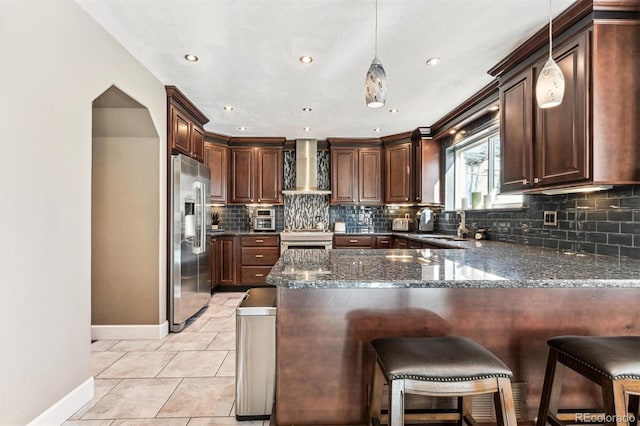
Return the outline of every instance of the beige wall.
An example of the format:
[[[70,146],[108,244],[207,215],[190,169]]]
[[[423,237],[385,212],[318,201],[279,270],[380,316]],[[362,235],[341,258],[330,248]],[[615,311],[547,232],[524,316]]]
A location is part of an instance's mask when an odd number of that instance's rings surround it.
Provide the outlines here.
[[[163,85],[71,0],[0,0],[0,37],[2,96],[0,103],[0,286],[0,311],[4,320],[0,332],[0,424],[25,424],[47,410],[91,377],[90,361],[91,213],[91,131],[92,100],[114,84],[148,108],[160,139],[160,153],[166,150],[166,102]],[[166,209],[158,207],[158,247],[165,247]],[[159,170],[158,199],[163,199],[166,188],[166,173],[163,159],[158,158]],[[158,288],[163,290],[165,278],[164,254],[158,249]],[[164,300],[149,301],[158,305],[158,321],[166,316]]]
[[[93,138],[92,211],[91,325],[146,325],[159,324],[158,249],[158,237],[159,201],[156,189],[158,185],[158,138]]]

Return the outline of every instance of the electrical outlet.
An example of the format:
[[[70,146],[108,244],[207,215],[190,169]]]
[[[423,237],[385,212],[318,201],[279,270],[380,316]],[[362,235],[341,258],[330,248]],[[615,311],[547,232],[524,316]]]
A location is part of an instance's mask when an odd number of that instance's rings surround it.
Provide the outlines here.
[[[557,226],[557,211],[544,211],[544,215],[543,220],[544,220],[543,225],[546,226]]]

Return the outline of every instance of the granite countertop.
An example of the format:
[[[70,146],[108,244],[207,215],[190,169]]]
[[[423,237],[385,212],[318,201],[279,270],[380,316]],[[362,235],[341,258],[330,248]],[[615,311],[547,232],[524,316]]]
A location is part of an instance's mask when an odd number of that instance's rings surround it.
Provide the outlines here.
[[[525,288],[550,287],[640,287],[640,261],[619,259],[605,256],[579,254],[562,252],[552,249],[533,247],[490,241],[450,241],[433,238],[412,236],[431,244],[432,241],[466,248],[397,250],[380,249],[286,250],[265,280],[269,284],[289,288],[457,288],[501,288],[520,287]]]

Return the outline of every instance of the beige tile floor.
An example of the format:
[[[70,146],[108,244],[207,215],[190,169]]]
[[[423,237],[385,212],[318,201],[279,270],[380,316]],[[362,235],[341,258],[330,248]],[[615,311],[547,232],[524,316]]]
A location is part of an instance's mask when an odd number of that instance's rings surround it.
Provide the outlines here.
[[[134,426],[142,425],[159,426],[204,426],[221,425],[268,426],[268,421],[251,421],[235,422],[235,309],[243,297],[244,293],[216,293],[211,299],[208,308],[189,321],[183,332],[170,335],[160,340],[107,340],[97,341],[92,344],[92,371],[95,381],[95,397],[63,424],[70,426]]]

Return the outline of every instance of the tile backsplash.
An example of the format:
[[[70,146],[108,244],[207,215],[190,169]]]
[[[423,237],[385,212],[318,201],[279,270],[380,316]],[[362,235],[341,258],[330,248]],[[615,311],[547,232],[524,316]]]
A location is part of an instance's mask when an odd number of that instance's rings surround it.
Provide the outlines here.
[[[415,217],[418,207],[378,206],[331,206],[329,210],[330,214],[330,229],[333,230],[333,226],[335,222],[345,222],[346,229],[347,233],[354,232],[361,232],[365,233],[376,232],[387,232],[391,230],[391,226],[393,218],[403,218],[408,214],[410,219],[415,219]]]
[[[551,196],[539,195],[525,195],[522,209],[505,211],[466,210],[467,229],[473,230],[478,227],[488,228],[489,239],[511,243],[552,248],[570,251],[640,259],[640,185],[630,185],[587,194],[568,194]],[[437,217],[436,232],[455,234],[459,220],[455,212],[445,212]],[[557,211],[557,226],[543,226],[543,211]]]

